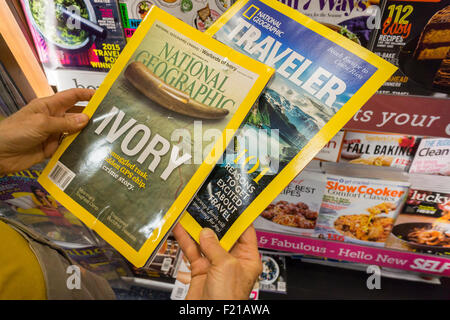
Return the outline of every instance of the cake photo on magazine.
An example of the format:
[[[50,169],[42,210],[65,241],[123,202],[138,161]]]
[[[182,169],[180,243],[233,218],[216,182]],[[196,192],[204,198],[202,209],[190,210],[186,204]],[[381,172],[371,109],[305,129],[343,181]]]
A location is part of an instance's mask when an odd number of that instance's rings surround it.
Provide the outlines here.
[[[399,59],[399,65],[401,70],[412,80],[430,90],[446,93],[450,93],[450,4],[433,14],[426,24],[419,36],[408,42],[400,52]]]
[[[450,5],[435,13],[427,23],[420,37],[416,48],[414,52],[414,57],[419,60],[423,60],[444,59],[446,56],[450,48],[450,40],[449,36],[450,28]]]

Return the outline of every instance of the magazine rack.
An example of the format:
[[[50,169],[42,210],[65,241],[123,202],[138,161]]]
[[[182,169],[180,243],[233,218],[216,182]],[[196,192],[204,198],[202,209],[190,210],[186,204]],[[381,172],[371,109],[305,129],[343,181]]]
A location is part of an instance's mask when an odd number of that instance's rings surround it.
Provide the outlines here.
[[[271,249],[295,254],[308,255],[364,264],[375,264],[386,267],[441,276],[450,277],[450,257],[414,252],[409,252],[383,248],[379,248],[298,236],[282,235],[273,233],[257,231],[259,247],[265,249]],[[372,97],[354,117],[345,125],[344,129],[399,133],[403,134],[450,138],[450,121],[448,109],[450,105],[450,99],[439,97],[399,96],[383,95],[378,94]],[[6,4],[0,6],[0,59],[12,77],[27,102],[35,98],[51,95],[55,92],[48,83],[34,50],[25,20],[21,15],[19,0],[6,0]],[[77,107],[76,111],[81,111],[83,107]]]

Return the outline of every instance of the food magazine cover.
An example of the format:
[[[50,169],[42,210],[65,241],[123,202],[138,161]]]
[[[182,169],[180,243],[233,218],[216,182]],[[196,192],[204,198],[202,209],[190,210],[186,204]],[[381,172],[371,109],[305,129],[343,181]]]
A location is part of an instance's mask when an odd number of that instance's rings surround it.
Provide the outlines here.
[[[340,157],[343,143],[345,135],[345,131],[341,130],[317,153],[315,158],[316,160],[325,161],[337,162]]]
[[[443,177],[419,175],[412,175],[412,184],[405,203],[397,219],[390,235],[385,245],[390,248],[408,251],[440,255],[450,256],[450,177]]]
[[[408,136],[397,134],[370,132],[351,130],[347,130],[338,162],[345,163],[368,165],[396,168],[405,171],[410,167],[413,158],[422,137],[412,136]]]
[[[374,33],[379,27],[380,18],[384,1],[376,0],[370,0],[366,1],[358,0],[332,1],[316,0],[281,0],[279,1],[299,11],[305,15],[325,25],[331,29],[345,36],[363,46],[369,48],[371,38]]]
[[[313,235],[326,183],[325,175],[321,172],[310,171],[305,169],[276,197],[254,222],[254,227],[258,230],[279,233],[284,233],[302,236],[308,236]]]
[[[139,278],[154,280],[155,279],[162,278],[171,280],[175,277],[177,272],[178,266],[180,262],[181,249],[177,241],[173,237],[169,236],[164,243],[159,249],[154,258],[151,264],[143,268],[137,268],[131,265],[131,269],[134,277]]]
[[[407,195],[409,183],[400,181],[392,181],[370,178],[358,178],[350,176],[327,174],[326,185],[315,230],[315,235],[320,238],[330,240],[350,242],[358,244],[383,247],[390,233]]]
[[[378,93],[401,95],[416,95],[448,97],[450,90],[450,79],[449,75],[450,65],[450,6],[448,0],[412,0],[408,1],[400,0],[387,0],[381,21],[381,27],[374,38],[372,51],[400,68],[392,75],[380,89]]]
[[[116,1],[90,0],[59,0],[55,1],[33,0],[21,0],[23,9],[40,58],[43,65],[52,68],[70,68],[94,71],[109,71],[126,43],[120,21],[118,6]]]
[[[272,0],[242,0],[234,4],[206,33],[227,45],[275,68],[277,72],[247,117],[238,134],[224,156],[224,161],[216,166],[188,208],[181,221],[183,225],[197,241],[202,226],[215,230],[224,248],[229,249],[243,232],[270,203],[300,172],[395,70],[393,66],[352,41],[279,2]]]
[[[20,0],[38,55],[50,84],[55,86],[60,91],[71,88],[84,87],[90,87],[97,88],[118,57],[126,42],[121,22],[119,9],[117,1],[93,0]]]
[[[49,192],[115,248],[136,267],[142,267],[157,250],[172,227],[222,154],[228,142],[273,74],[274,70],[231,49],[180,21],[157,7],[153,6],[142,24],[84,111],[92,119],[84,131],[66,138],[45,169],[39,181]]]
[[[188,24],[201,31],[205,31],[210,26],[236,1],[232,0],[172,0],[119,0],[119,4],[125,35],[128,41],[129,40],[141,22],[145,17],[152,4],[157,6]]]

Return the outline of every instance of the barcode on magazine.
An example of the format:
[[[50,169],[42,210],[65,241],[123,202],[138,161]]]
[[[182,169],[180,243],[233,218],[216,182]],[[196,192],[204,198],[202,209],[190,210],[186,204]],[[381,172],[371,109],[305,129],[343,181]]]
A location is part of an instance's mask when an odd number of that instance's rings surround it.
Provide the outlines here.
[[[260,284],[260,289],[263,291],[276,291],[276,288],[274,284]]]
[[[182,299],[184,299],[185,293],[185,292],[184,288],[178,287],[180,288],[176,288],[175,297]]]
[[[188,286],[184,285],[177,281],[171,295],[171,299],[174,300],[184,300],[187,293],[187,290]]]
[[[62,190],[64,191],[65,189],[73,179],[73,178],[77,175],[60,162],[58,161],[55,165],[52,170],[49,174],[48,176],[50,180]]]
[[[286,291],[286,282],[283,282],[281,281],[277,283],[277,291],[287,292]]]
[[[168,272],[170,270],[172,263],[172,259],[170,258],[164,258],[161,268],[161,271],[164,272]]]

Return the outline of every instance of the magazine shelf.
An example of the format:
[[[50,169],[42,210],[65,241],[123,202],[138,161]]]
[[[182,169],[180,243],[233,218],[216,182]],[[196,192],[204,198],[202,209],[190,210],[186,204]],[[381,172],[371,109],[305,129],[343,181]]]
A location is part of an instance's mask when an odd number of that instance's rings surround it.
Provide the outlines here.
[[[338,260],[398,269],[441,276],[450,277],[450,258],[445,256],[428,254],[427,253],[411,252],[382,248],[357,245],[358,244],[347,243],[308,237],[277,234],[268,232],[257,231],[258,245],[261,248],[287,252],[294,254],[308,255]]]
[[[338,237],[321,238],[311,233],[310,235],[278,232],[276,228],[259,230],[255,222],[259,249],[263,252],[270,249],[269,254],[312,256],[324,261],[335,261],[363,266],[374,265],[388,269],[397,269],[406,274],[416,273],[450,278],[450,248],[430,251],[414,251],[399,239],[393,239],[398,242],[396,249],[355,242],[336,241]],[[108,70],[89,70],[81,69],[72,74],[72,69],[63,70],[61,79],[71,81],[61,81],[57,83],[48,76],[50,74],[40,62],[38,52],[33,43],[33,36],[28,27],[27,18],[22,11],[21,0],[7,0],[0,7],[0,60],[27,103],[36,98],[52,95],[56,91],[74,87],[99,88]],[[392,94],[374,94],[350,120],[343,127],[341,143],[347,138],[350,130],[367,133],[412,136],[420,139],[433,137],[450,139],[450,100],[446,94],[438,93],[429,96],[415,95],[421,92],[414,92],[410,95]],[[378,179],[395,180],[398,175],[407,180],[414,175],[406,172],[407,164],[403,168],[387,166],[375,169],[371,166],[349,164],[317,157],[310,167],[324,160],[316,169],[324,173],[322,163],[344,167],[353,166],[361,172],[361,177],[372,171],[380,170],[390,177],[371,177]],[[117,57],[139,24],[141,15],[133,17],[132,12],[127,6],[131,1],[117,0],[123,20],[124,10],[130,14],[128,23],[123,21],[124,37],[118,37],[121,49],[116,51]],[[142,278],[132,275],[121,277],[128,285],[169,292],[177,288],[174,283]],[[188,15],[209,11],[216,19],[220,16],[216,7],[221,1],[217,1],[211,8],[196,8]],[[427,172],[434,187],[438,185],[447,189],[448,182],[440,183],[442,177],[431,175]],[[205,24],[200,23],[200,16],[188,18],[196,24],[196,28],[202,31],[206,30]],[[192,221],[185,222],[197,233],[202,229]],[[75,105],[69,112],[83,112],[85,105]],[[284,3],[299,10],[291,1],[279,0],[280,3]],[[160,253],[161,258],[172,258],[172,254]],[[163,264],[153,262],[154,266],[161,268]],[[175,7],[163,10],[169,12],[179,8]],[[339,127],[349,119],[343,117]],[[149,261],[139,260],[139,266]],[[231,247],[235,241],[230,241],[227,245]],[[314,208],[315,213],[319,214],[319,208]],[[201,6],[198,0],[193,6]],[[180,208],[186,208],[187,200]],[[341,157],[341,148],[336,159]],[[186,16],[189,12],[183,12],[181,16]],[[51,165],[57,165],[56,158]]]

